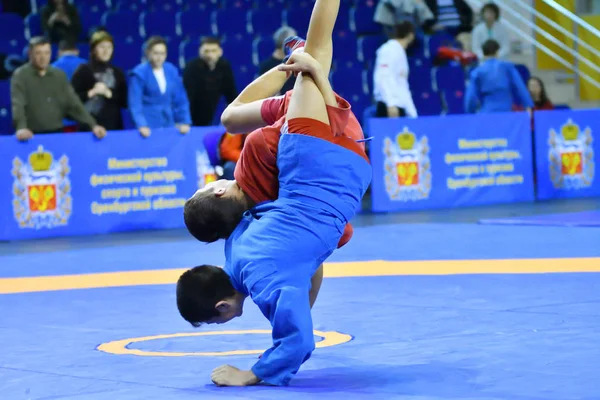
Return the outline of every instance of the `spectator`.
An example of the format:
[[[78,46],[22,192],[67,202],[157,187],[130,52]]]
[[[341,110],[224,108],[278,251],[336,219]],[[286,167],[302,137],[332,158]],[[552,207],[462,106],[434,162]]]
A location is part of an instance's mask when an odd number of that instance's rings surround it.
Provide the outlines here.
[[[74,40],[66,39],[60,41],[59,46],[59,56],[57,60],[51,65],[56,68],[61,69],[67,76],[70,81],[74,73],[80,65],[86,63],[86,60],[80,57],[79,56],[79,51]]]
[[[375,11],[374,21],[382,25],[386,28],[386,32],[391,32],[397,24],[407,20],[412,22],[416,26],[422,26],[427,21],[435,18],[432,12],[423,0],[380,0]]]
[[[533,106],[533,101],[523,81],[514,64],[496,58],[500,47],[496,40],[489,40],[484,43],[482,51],[484,55],[484,61],[470,73],[470,81],[467,87],[465,98],[465,109],[467,113],[475,113],[479,105],[479,112],[502,112],[511,111],[514,104],[521,104],[530,112]],[[514,101],[513,92],[517,95],[520,101]]]
[[[49,37],[51,41],[55,43],[65,39],[69,40],[76,41],[81,31],[81,25],[79,15],[76,7],[65,0],[49,0],[48,4],[42,8],[41,13],[42,28],[45,34]]]
[[[211,37],[204,37],[201,42],[199,50],[199,57],[188,62],[183,73],[183,81],[190,101],[192,121],[194,126],[208,126],[212,124],[220,100],[223,95],[229,105],[237,96],[235,82],[232,68],[229,62],[222,57],[223,53],[219,39]]]
[[[131,73],[128,94],[128,104],[135,124],[142,136],[149,137],[152,129],[177,127],[181,134],[189,133],[191,120],[188,99],[177,68],[173,64],[166,62],[167,52],[167,46],[164,38],[157,36],[153,36],[145,43],[145,52],[147,61],[137,66]]]
[[[233,180],[235,168],[238,161],[247,135],[225,133],[222,138],[219,147],[219,152],[223,169],[223,179]]]
[[[297,32],[291,27],[283,27],[278,29],[273,36],[273,40],[275,44],[275,48],[270,58],[264,60],[260,63],[259,70],[260,75],[262,75],[273,68],[282,63],[282,61],[285,57],[285,54],[283,50],[283,46],[285,39],[292,36],[296,36]],[[288,79],[288,80],[281,90],[280,94],[286,93],[288,91],[293,89],[295,83],[295,79]]]
[[[396,26],[391,39],[382,45],[377,51],[374,74],[374,98],[377,104],[376,117],[417,117],[417,112],[413,101],[408,82],[409,68],[406,50],[415,39],[415,27],[410,21],[404,21]]]
[[[492,39],[499,43],[500,49],[498,53],[498,58],[502,59],[506,59],[509,54],[510,50],[509,33],[500,20],[500,9],[495,3],[488,3],[482,8],[481,12],[483,21],[474,28],[472,35],[472,47],[474,52],[480,60],[484,58],[482,47],[487,40]]]
[[[550,110],[554,109],[552,102],[548,98],[543,81],[537,77],[530,77],[527,84],[528,90],[533,101],[534,105],[534,110]]]
[[[37,36],[30,41],[28,52],[30,61],[15,71],[11,83],[11,94],[13,121],[17,130],[16,135],[19,140],[27,140],[32,138],[33,134],[54,133],[63,130],[63,119],[68,116],[91,127],[93,132],[99,139],[106,135],[106,130],[101,126],[96,124],[95,120],[86,110],[68,81],[64,72],[49,65],[51,57],[51,47],[47,38]]]
[[[473,12],[468,3],[464,0],[425,0],[426,4],[433,14],[434,18],[426,22],[425,29],[441,30],[445,30],[454,35],[459,35],[462,33],[471,32],[473,25]]]
[[[100,31],[92,35],[90,42],[90,62],[80,66],[72,77],[72,85],[87,109],[96,119],[102,125],[109,130],[123,130],[123,122],[121,110],[127,107],[127,85],[124,73],[121,69],[111,64],[114,48],[114,42],[112,37],[108,32]]]

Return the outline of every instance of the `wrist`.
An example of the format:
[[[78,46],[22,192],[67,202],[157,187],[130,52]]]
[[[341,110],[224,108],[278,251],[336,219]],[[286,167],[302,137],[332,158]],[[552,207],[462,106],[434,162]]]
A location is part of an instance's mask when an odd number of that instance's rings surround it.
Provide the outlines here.
[[[251,371],[253,370],[248,370],[250,371],[245,371],[246,378],[245,380],[245,384],[248,386],[255,385],[260,382],[260,379]]]

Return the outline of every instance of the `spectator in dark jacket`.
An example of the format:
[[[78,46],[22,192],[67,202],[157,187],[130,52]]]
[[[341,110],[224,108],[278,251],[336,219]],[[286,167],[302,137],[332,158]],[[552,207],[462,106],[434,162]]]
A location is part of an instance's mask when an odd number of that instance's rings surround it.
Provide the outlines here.
[[[72,85],[87,109],[102,126],[109,130],[123,130],[123,123],[121,110],[127,107],[127,85],[124,73],[121,69],[111,64],[114,48],[114,42],[112,36],[106,32],[100,31],[94,34],[90,41],[90,61],[77,69],[72,79]]]
[[[270,58],[262,61],[259,67],[259,73],[262,75],[281,63],[285,56],[283,49],[283,44],[286,38],[297,35],[296,31],[290,27],[282,27],[276,31],[273,37],[275,48]],[[290,77],[282,89],[280,93],[281,94],[293,89],[295,83],[295,79]]]
[[[45,34],[49,37],[52,42],[58,42],[66,39],[76,41],[81,31],[81,25],[79,15],[76,7],[65,0],[50,0],[47,5],[42,8],[41,13],[42,28]]]
[[[229,105],[237,96],[237,92],[232,68],[229,62],[223,58],[223,52],[219,39],[211,37],[204,37],[201,42],[199,50],[199,57],[188,62],[183,73],[183,79],[189,100],[192,122],[194,126],[207,126],[212,125],[220,99],[224,96]]]

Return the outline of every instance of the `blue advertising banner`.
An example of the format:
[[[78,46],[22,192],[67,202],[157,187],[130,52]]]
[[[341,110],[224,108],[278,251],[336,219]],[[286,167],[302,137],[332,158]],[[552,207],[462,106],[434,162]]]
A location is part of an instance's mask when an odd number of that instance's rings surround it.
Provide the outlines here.
[[[204,136],[218,128],[193,128],[189,134],[181,135],[174,129],[154,130],[149,138],[143,139],[137,131],[110,132],[104,140],[97,140],[90,133],[38,135],[26,143],[20,143],[13,137],[0,137],[0,240],[9,240],[95,234],[143,229],[162,229],[183,227],[183,204],[196,190],[217,178],[203,143]]]
[[[535,144],[537,187],[537,197],[541,200],[555,198],[564,198],[600,196],[600,180],[595,177],[596,166],[600,163],[600,142],[594,138],[594,133],[600,132],[600,110],[568,110],[542,111],[534,113],[535,131]]]
[[[458,115],[412,119],[370,119],[369,133],[374,137],[370,147],[370,155],[373,167],[372,196],[373,211],[382,212],[421,209],[455,207],[534,200],[531,125],[529,115],[525,112],[471,115]]]

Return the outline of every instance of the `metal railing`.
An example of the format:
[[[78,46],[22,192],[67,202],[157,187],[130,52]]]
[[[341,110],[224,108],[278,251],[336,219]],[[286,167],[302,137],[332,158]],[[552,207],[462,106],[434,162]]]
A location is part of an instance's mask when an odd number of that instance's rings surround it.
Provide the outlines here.
[[[579,50],[584,49],[594,56],[600,58],[600,52],[595,48],[580,38],[577,33],[579,26],[600,39],[600,31],[589,24],[553,0],[541,0],[545,3],[567,17],[572,21],[575,28],[574,33],[568,30],[521,0],[494,0],[506,15],[511,15],[511,19],[503,18],[503,24],[517,34],[524,40],[550,57],[569,70],[573,72],[576,77],[580,77],[600,90],[600,67],[593,61],[581,55]],[[573,41],[573,47],[566,44],[551,33],[537,25],[532,18],[526,16],[531,15],[547,24],[561,34]],[[543,37],[573,57],[574,62],[569,61],[542,43],[536,38],[535,33]],[[509,20],[516,20],[530,28],[534,33],[526,32]],[[593,73],[594,77],[580,69],[580,65],[586,65]],[[479,6],[483,6],[484,0],[471,0]],[[579,82],[576,78],[576,90],[579,98]]]

